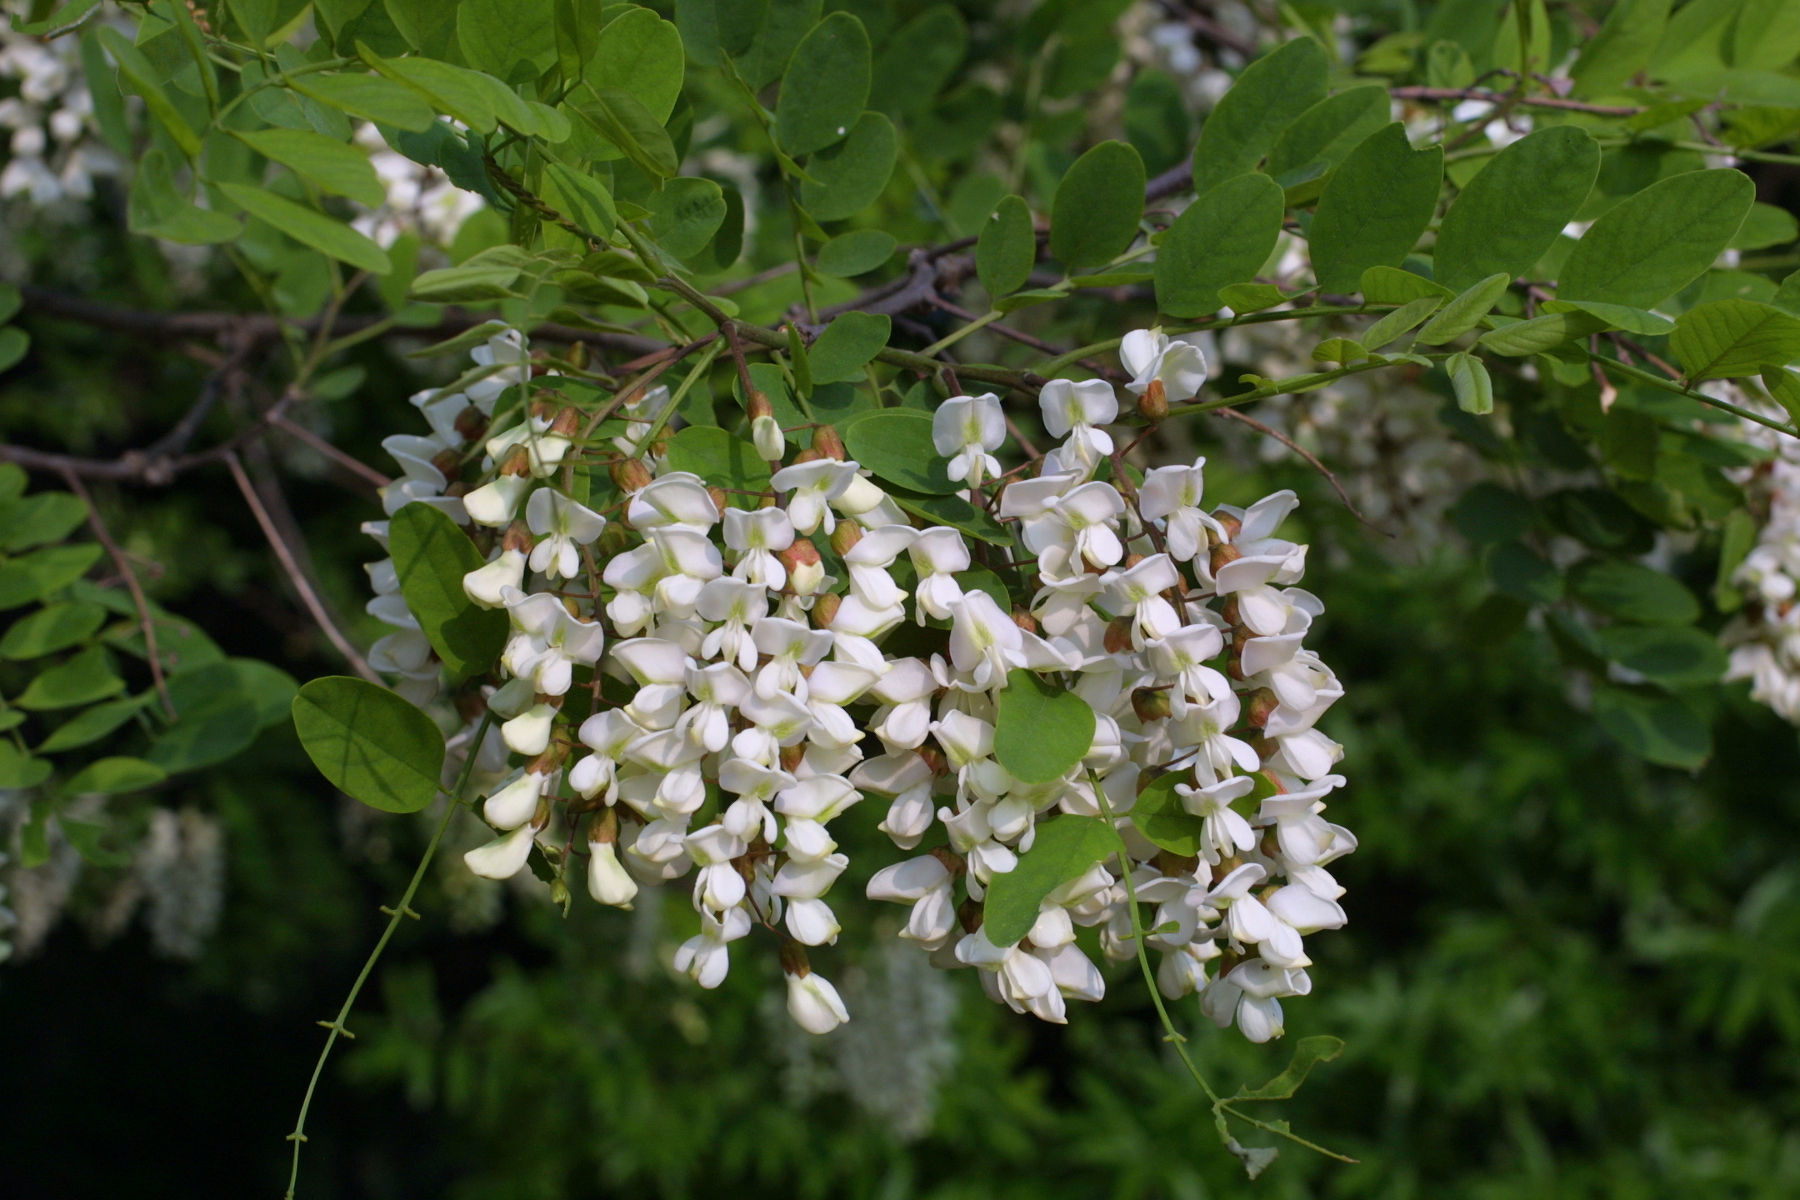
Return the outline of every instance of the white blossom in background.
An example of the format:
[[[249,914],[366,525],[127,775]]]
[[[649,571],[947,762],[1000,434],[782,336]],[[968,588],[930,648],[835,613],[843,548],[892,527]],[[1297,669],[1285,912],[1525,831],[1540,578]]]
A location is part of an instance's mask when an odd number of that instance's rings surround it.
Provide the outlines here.
[[[386,249],[406,233],[416,233],[426,245],[448,247],[466,220],[487,206],[483,197],[453,185],[441,169],[419,163],[389,147],[380,132],[373,124],[360,123],[355,130],[353,142],[366,152],[388,197],[379,209],[360,212],[350,225]]]
[[[49,41],[18,32],[14,25],[27,21],[28,2],[7,0],[0,9],[0,135],[5,138],[4,166],[0,168],[0,200],[23,199],[39,212],[64,220],[80,220],[98,177],[117,174],[121,166],[116,155],[99,140],[93,114],[93,100],[82,69],[77,38],[67,35]]]
[[[1744,487],[1758,523],[1755,543],[1734,570],[1731,581],[1743,597],[1743,606],[1721,632],[1721,641],[1730,653],[1726,681],[1750,680],[1752,696],[1791,723],[1800,725],[1800,543],[1800,448],[1793,439],[1745,420],[1739,424],[1744,440],[1770,453],[1769,461],[1731,471],[1734,481]],[[1756,403],[1733,384],[1712,382],[1702,386],[1743,407],[1756,408]]]
[[[506,614],[512,631],[483,695],[500,742],[478,785],[490,837],[463,853],[468,870],[487,879],[525,879],[528,860],[557,873],[556,893],[631,908],[668,886],[696,909],[699,928],[673,951],[672,965],[706,989],[721,985],[746,947],[777,941],[789,1017],[812,1034],[857,1027],[855,990],[819,970],[843,930],[833,891],[848,867],[846,822],[880,828],[898,852],[870,873],[869,897],[907,906],[901,937],[938,968],[973,968],[988,996],[1020,1012],[1061,1023],[1071,1002],[1100,1000],[1106,984],[1075,932],[1092,926],[1106,957],[1133,955],[1125,881],[1105,862],[1050,893],[1027,937],[1004,945],[989,939],[981,908],[988,889],[1026,860],[1044,823],[1112,814],[1123,825],[1163,987],[1172,997],[1201,991],[1208,1014],[1260,1041],[1281,1033],[1281,1000],[1311,989],[1304,938],[1344,923],[1328,864],[1356,847],[1352,835],[1323,816],[1341,749],[1316,726],[1343,688],[1303,639],[1323,605],[1299,587],[1307,550],[1279,536],[1296,497],[1281,491],[1243,509],[1206,503],[1204,460],[1160,468],[1124,494],[1111,480],[1120,397],[1105,380],[1053,380],[1041,390],[1043,426],[1061,441],[1022,478],[1000,477],[1005,421],[997,396],[951,397],[935,415],[932,441],[973,496],[1016,528],[1033,561],[1019,565],[953,527],[912,520],[831,434],[803,452],[771,445],[771,485],[761,495],[719,486],[648,452],[671,400],[644,398],[617,418],[626,432],[580,443],[585,417],[552,391],[529,395],[529,354],[517,334],[500,333],[472,353],[487,378],[415,398],[432,432],[386,443],[404,473],[384,494],[386,509],[431,503],[463,525],[488,561],[464,577],[470,599]],[[1033,672],[1094,708],[1098,732],[1084,760],[1061,779],[1025,784],[996,757],[995,727],[1014,671]],[[391,563],[373,564],[371,612],[395,628],[371,656],[421,703],[437,693],[439,669],[399,593]],[[1132,391],[1185,402],[1205,381],[1206,360],[1197,347],[1142,330],[1124,339]],[[1152,782],[1203,834],[1192,856],[1157,849],[1128,824],[1142,787]],[[605,462],[616,490],[566,492],[574,462]],[[968,581],[975,564],[1017,577],[1010,606]],[[903,626],[919,654],[890,650]],[[478,479],[462,470],[485,451]]]

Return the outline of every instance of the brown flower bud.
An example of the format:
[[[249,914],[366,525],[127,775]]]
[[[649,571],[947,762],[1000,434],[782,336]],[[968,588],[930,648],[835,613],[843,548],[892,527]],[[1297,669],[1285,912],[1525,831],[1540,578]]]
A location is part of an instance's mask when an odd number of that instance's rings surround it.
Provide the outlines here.
[[[982,926],[984,918],[984,908],[981,902],[966,898],[958,907],[957,916],[960,926],[965,933],[973,933]]]
[[[618,836],[618,818],[616,813],[611,807],[601,809],[590,821],[588,829],[588,838],[591,844],[615,844]]]
[[[459,479],[449,483],[444,490],[444,496],[452,498],[459,498],[468,494],[472,489],[468,483]]]
[[[847,449],[835,428],[823,424],[815,428],[810,447],[824,457],[844,462],[848,458]]]
[[[926,745],[918,748],[914,751],[926,764],[934,776],[942,777],[948,774],[948,763],[942,752],[934,747]]]
[[[1227,539],[1235,541],[1241,530],[1241,519],[1231,514],[1223,512],[1215,512],[1214,516],[1223,528]]]
[[[820,629],[827,629],[835,619],[841,605],[841,598],[832,592],[818,596],[811,611],[811,619],[814,626]]]
[[[780,751],[780,762],[783,770],[792,773],[800,766],[804,758],[806,750],[806,743],[800,743],[791,746],[782,747]]]
[[[535,547],[535,538],[525,521],[515,520],[508,526],[503,535],[501,545],[503,550],[517,551],[523,553],[528,553]]]
[[[1107,624],[1103,639],[1103,646],[1110,655],[1126,654],[1132,651],[1133,628],[1135,623],[1133,618],[1127,616],[1115,618]]]
[[[1122,564],[1122,569],[1129,569],[1136,566],[1145,561],[1146,556],[1140,553],[1133,553],[1127,555]]]
[[[1220,606],[1220,612],[1224,619],[1233,627],[1241,627],[1240,616],[1240,608],[1237,596],[1233,594],[1226,598]]]
[[[1242,553],[1236,546],[1225,543],[1212,545],[1209,552],[1209,565],[1215,574],[1224,566],[1242,557]]]
[[[558,416],[561,409],[561,398],[553,391],[541,390],[534,395],[529,407],[529,414],[537,420],[552,421]]]
[[[964,859],[953,851],[948,845],[931,848],[927,853],[941,863],[953,878],[963,875],[966,870],[966,863]]]
[[[1168,416],[1169,405],[1164,384],[1159,378],[1151,382],[1144,393],[1138,397],[1137,412],[1148,421],[1156,423]]]
[[[790,573],[803,568],[821,565],[822,559],[818,550],[811,540],[806,538],[797,538],[787,548],[776,553],[776,557]]]
[[[614,463],[610,472],[613,481],[627,496],[633,494],[652,483],[653,477],[647,465],[640,460],[632,459]]]
[[[456,480],[459,476],[462,468],[462,456],[455,450],[447,448],[434,455],[429,462],[444,475],[446,481]]]
[[[722,487],[712,486],[707,489],[716,510],[722,519],[726,510],[729,506],[729,500],[727,494]]]
[[[759,390],[753,388],[748,393],[746,400],[746,412],[752,421],[765,417],[770,417],[774,415],[772,404],[766,394]]]
[[[598,553],[604,558],[609,559],[629,548],[631,532],[627,526],[618,522],[610,522],[603,528],[596,545]]]
[[[549,432],[561,437],[573,439],[579,434],[581,427],[581,412],[573,407],[563,407],[555,415],[551,423]]]
[[[1139,720],[1148,723],[1167,718],[1172,712],[1171,698],[1166,690],[1138,689],[1132,693],[1132,707]]]
[[[1259,688],[1249,696],[1245,714],[1251,725],[1259,729],[1265,727],[1270,717],[1279,706],[1279,699],[1271,689]]]
[[[458,414],[453,423],[454,428],[458,435],[468,442],[477,442],[484,438],[490,426],[490,420],[477,408],[471,405]]]
[[[1022,607],[1014,607],[1010,614],[1012,622],[1018,627],[1026,632],[1036,634],[1039,628],[1038,623],[1028,610]]]
[[[860,527],[853,521],[840,521],[836,525],[828,540],[835,553],[841,557],[847,554],[860,541],[862,536]]]
[[[793,465],[798,465],[803,463],[822,460],[825,456],[814,449],[809,448],[798,451],[793,457]]]
[[[523,445],[516,445],[509,450],[500,465],[498,473],[503,476],[525,476],[531,473],[531,459],[528,449]]]

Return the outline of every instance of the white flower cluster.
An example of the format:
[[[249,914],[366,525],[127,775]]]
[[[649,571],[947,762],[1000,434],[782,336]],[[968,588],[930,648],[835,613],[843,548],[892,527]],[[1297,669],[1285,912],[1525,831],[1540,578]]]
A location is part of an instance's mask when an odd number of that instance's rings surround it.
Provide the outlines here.
[[[1773,452],[1770,461],[1734,473],[1749,495],[1752,511],[1761,518],[1756,543],[1737,567],[1731,580],[1745,597],[1744,609],[1721,631],[1721,640],[1730,652],[1726,681],[1750,679],[1753,697],[1793,724],[1800,724],[1800,584],[1800,447],[1790,438],[1749,422],[1742,422],[1745,440]],[[1739,388],[1729,387],[1729,399],[1740,404],[1752,403]]]
[[[453,185],[442,170],[419,163],[390,148],[374,124],[361,123],[354,132],[354,144],[366,151],[388,198],[379,209],[362,212],[351,221],[351,226],[386,249],[406,233],[417,233],[427,245],[449,246],[466,220],[486,207],[483,197]]]
[[[570,492],[583,419],[549,391],[499,410],[477,388],[421,401],[435,436],[386,443],[408,472],[386,501],[437,503],[493,548],[464,584],[472,602],[507,612],[512,628],[487,705],[520,765],[487,791],[481,813],[500,836],[464,856],[476,874],[505,879],[522,870],[536,845],[553,869],[568,870],[576,841],[586,843],[588,891],[599,903],[629,908],[640,888],[687,880],[701,929],[676,952],[675,966],[709,988],[726,978],[731,946],[760,926],[780,937],[790,1013],[805,1030],[827,1032],[849,1017],[838,990],[810,968],[805,949],[834,943],[841,929],[829,893],[848,865],[832,827],[869,795],[887,803],[877,828],[910,856],[873,874],[868,896],[910,906],[905,932],[941,967],[976,967],[988,995],[1018,1011],[1063,1022],[1067,998],[1099,1000],[1103,975],[1077,943],[1076,927],[1093,927],[1108,958],[1135,953],[1126,883],[1104,862],[1048,894],[1029,936],[998,945],[987,936],[980,903],[994,879],[1017,868],[1045,821],[1116,814],[1140,902],[1154,906],[1147,943],[1163,955],[1158,984],[1171,998],[1201,990],[1205,1012],[1259,1042],[1281,1033],[1280,998],[1310,991],[1303,935],[1344,923],[1329,862],[1355,848],[1353,836],[1321,816],[1342,749],[1314,726],[1342,688],[1303,639],[1322,604],[1298,587],[1307,548],[1275,536],[1296,497],[1281,491],[1247,508],[1202,506],[1204,460],[1150,470],[1135,484],[1107,428],[1120,414],[1110,383],[1054,380],[1041,389],[1042,425],[1062,443],[994,496],[1006,424],[996,395],[951,397],[937,410],[933,438],[954,477],[1016,530],[1018,560],[985,563],[1017,580],[1018,605],[972,585],[977,556],[958,527],[917,527],[824,426],[797,455],[756,427],[770,420],[751,395],[753,442],[774,471],[766,493],[728,492],[650,452],[667,399],[646,398],[625,412],[636,432],[603,444],[619,494],[607,517]],[[1015,671],[1032,672],[1081,697],[1097,715],[1097,731],[1083,759],[1051,782],[1024,783],[995,756],[998,705]],[[1139,330],[1121,348],[1141,406],[1187,399],[1205,382],[1196,348]],[[383,563],[372,610],[398,627],[377,656],[418,696],[432,680],[430,655]],[[1126,820],[1144,788],[1161,779],[1195,834],[1188,854],[1150,842]],[[455,499],[440,462],[491,416],[483,483]],[[500,390],[528,376],[523,343],[508,334],[476,353],[502,369],[481,383]],[[931,649],[906,655],[883,649],[888,640]]]
[[[77,39],[66,37],[48,41],[16,32],[28,5],[12,2],[0,9],[6,27],[0,30],[0,128],[8,136],[8,158],[0,173],[0,200],[23,196],[38,209],[55,210],[66,201],[82,202],[92,197],[94,176],[116,174],[119,161],[94,135],[93,101],[81,67]]]

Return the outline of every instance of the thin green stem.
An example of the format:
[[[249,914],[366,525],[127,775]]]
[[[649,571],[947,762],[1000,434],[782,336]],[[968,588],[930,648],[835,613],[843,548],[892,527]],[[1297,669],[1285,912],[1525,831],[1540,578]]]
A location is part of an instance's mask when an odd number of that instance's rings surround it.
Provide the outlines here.
[[[1709,395],[1682,383],[1588,350],[1590,360],[1610,372],[1614,372],[1640,383],[1684,396],[1791,437],[1800,437],[1800,429],[1738,405]]]
[[[479,748],[493,719],[492,713],[483,716],[453,789],[446,794],[447,804],[423,855],[398,903],[390,910],[387,924],[356,978],[335,1019],[327,1025],[329,1032],[306,1089],[294,1129],[287,1137],[294,1147],[286,1200],[295,1200],[301,1149],[306,1140],[304,1130],[311,1104],[329,1056],[340,1035],[350,1036],[344,1024],[358,996],[404,916],[416,915],[410,905],[453,818],[463,804],[462,797],[479,755]]]
[[[995,309],[967,323],[921,351],[925,357],[935,357],[967,336],[1000,319],[1004,314]]]

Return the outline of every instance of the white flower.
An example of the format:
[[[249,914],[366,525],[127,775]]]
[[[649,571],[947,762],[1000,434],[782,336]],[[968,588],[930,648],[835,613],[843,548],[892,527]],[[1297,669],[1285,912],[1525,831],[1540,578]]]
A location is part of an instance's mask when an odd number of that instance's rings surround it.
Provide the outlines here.
[[[797,533],[809,535],[822,526],[829,535],[836,525],[828,504],[846,492],[857,477],[858,463],[820,459],[783,468],[772,476],[771,485],[778,490],[791,493],[788,502],[788,512]]]
[[[787,975],[787,1008],[796,1023],[808,1032],[823,1035],[849,1020],[849,1014],[834,986],[818,974],[810,973]]]
[[[638,891],[638,885],[625,870],[617,856],[615,844],[611,842],[590,842],[590,858],[588,876],[589,893],[600,904],[629,909]]]
[[[947,469],[948,477],[954,481],[966,481],[970,488],[979,488],[985,477],[999,475],[1001,465],[991,452],[1001,445],[1007,435],[1000,401],[994,393],[978,396],[953,396],[941,403],[933,416],[933,440],[937,452],[950,460]]]
[[[1110,435],[1096,427],[1115,420],[1118,412],[1117,398],[1111,385],[1103,380],[1071,381],[1058,378],[1047,383],[1040,392],[1039,402],[1045,428],[1054,437],[1066,437],[1064,444],[1056,453],[1056,466],[1062,470],[1090,474],[1099,461],[1112,453],[1114,445]],[[1047,464],[1046,471],[1054,469]]]
[[[523,868],[530,853],[536,831],[531,823],[527,822],[501,837],[465,853],[464,862],[474,874],[487,878],[501,880],[510,878]]]
[[[529,563],[532,570],[543,572],[551,579],[573,579],[579,570],[580,560],[578,547],[590,544],[599,537],[606,523],[604,517],[551,488],[546,487],[534,492],[527,503],[526,520],[531,532],[539,539],[531,552]]]
[[[733,577],[772,591],[780,591],[787,583],[787,571],[776,554],[790,547],[795,539],[794,527],[787,511],[774,508],[751,511],[729,508],[724,512],[724,533],[727,546],[739,554],[738,562],[731,572]]]
[[[1141,396],[1160,388],[1172,401],[1184,401],[1193,398],[1206,381],[1208,373],[1205,357],[1197,346],[1181,341],[1172,341],[1158,328],[1133,331],[1124,336],[1119,351],[1120,362],[1134,377],[1126,385],[1127,390]]]

